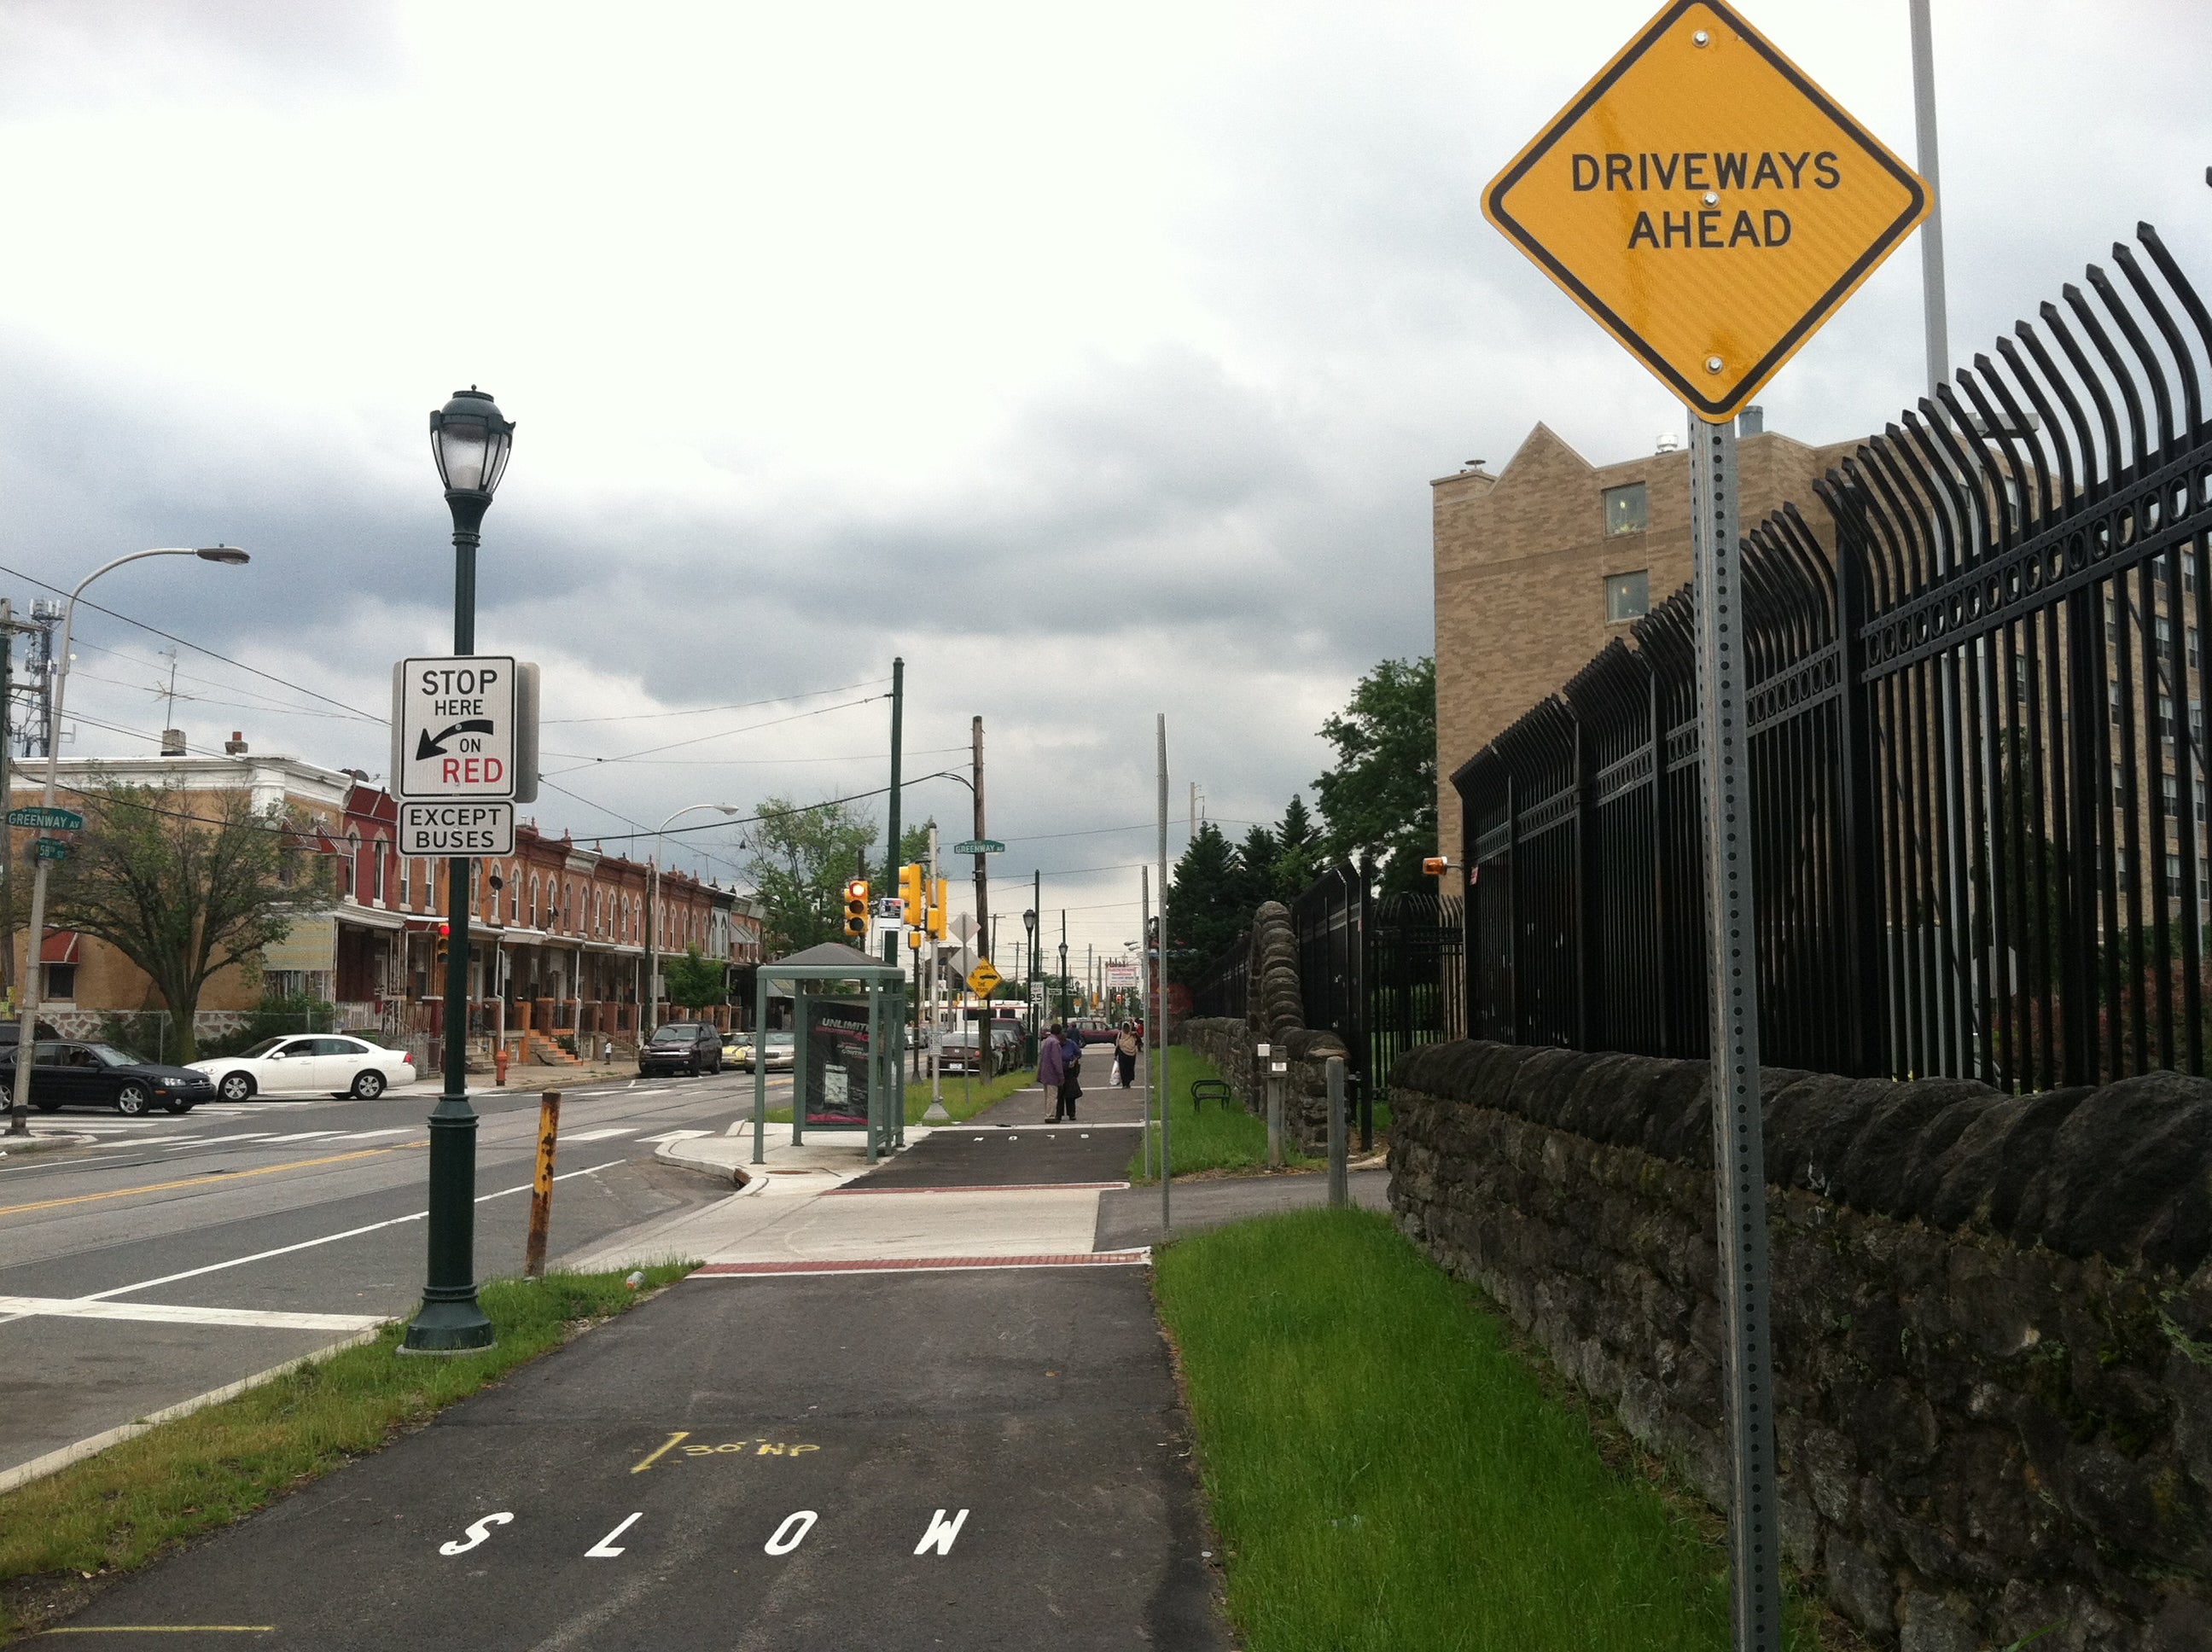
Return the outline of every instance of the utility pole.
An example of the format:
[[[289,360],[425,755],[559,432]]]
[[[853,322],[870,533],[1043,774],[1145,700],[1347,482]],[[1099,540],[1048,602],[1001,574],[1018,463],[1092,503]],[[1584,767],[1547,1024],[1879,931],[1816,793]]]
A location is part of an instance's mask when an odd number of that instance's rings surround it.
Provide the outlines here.
[[[1158,962],[1152,976],[1157,985],[1157,1031],[1149,1055],[1157,1063],[1160,1127],[1160,1173],[1163,1230],[1171,1228],[1170,1087],[1167,1048],[1169,1007],[1167,970],[1168,943],[1167,898],[1169,890],[1167,867],[1169,782],[1165,714],[1158,713],[1158,871],[1161,888],[1160,909],[1157,932]]]
[[[983,745],[983,719],[979,714],[972,718],[971,729],[972,752],[971,767],[974,836],[979,842],[987,837]],[[972,943],[978,955],[988,959],[991,953],[988,881],[988,856],[980,853],[974,857],[976,931]]]
[[[1070,980],[1068,973],[1068,944],[1066,936],[1066,909],[1062,908],[1060,914],[1060,936],[1058,951],[1058,985],[1060,1021],[1066,1021],[1070,1014]]]
[[[952,1122],[942,1102],[939,1048],[943,1033],[941,1006],[941,966],[931,924],[924,922],[924,946],[928,955],[928,985],[930,1022],[928,1035],[931,1099],[922,1122],[935,1125]],[[937,898],[939,859],[939,832],[933,818],[928,825],[928,898],[933,904]]]
[[[1140,864],[1140,925],[1139,951],[1139,986],[1142,995],[1139,1017],[1144,1036],[1146,1068],[1143,1139],[1145,1175],[1151,1174],[1156,1051],[1152,1040],[1151,996],[1151,902],[1149,890],[1150,868]]]
[[[1928,392],[1931,399],[1948,375],[1948,315],[1936,100],[1932,60],[1932,28],[1929,0],[1908,0],[1917,149],[1917,170],[1929,194],[1929,210],[1919,230],[1923,287],[1923,313]]]
[[[889,841],[887,847],[884,887],[887,891],[899,889],[900,859],[903,665],[902,656],[894,659],[891,696],[891,723],[888,817]],[[896,964],[896,939],[887,935],[884,940],[884,962]]]

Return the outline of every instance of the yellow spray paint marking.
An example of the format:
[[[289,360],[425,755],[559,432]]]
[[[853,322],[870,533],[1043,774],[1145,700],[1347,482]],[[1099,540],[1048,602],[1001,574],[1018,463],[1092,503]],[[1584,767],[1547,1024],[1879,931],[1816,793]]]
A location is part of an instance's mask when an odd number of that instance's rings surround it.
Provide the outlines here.
[[[295,1169],[307,1168],[384,1154],[428,1145],[420,1141],[277,1164],[212,1177],[204,1174],[185,1179],[0,1207],[0,1216],[31,1212],[147,1193],[195,1187],[207,1188],[238,1181]]]
[[[714,1455],[797,1455],[821,1449],[817,1444],[775,1442],[763,1439],[746,1439],[720,1444],[685,1446],[682,1454],[684,1458]]]
[[[689,1430],[679,1430],[672,1433],[664,1443],[632,1467],[631,1473],[635,1473],[647,1471],[663,1455],[689,1436]]]
[[[228,1632],[259,1633],[274,1632],[274,1625],[112,1625],[59,1627],[40,1631],[44,1636],[82,1634],[131,1633],[192,1633]]]

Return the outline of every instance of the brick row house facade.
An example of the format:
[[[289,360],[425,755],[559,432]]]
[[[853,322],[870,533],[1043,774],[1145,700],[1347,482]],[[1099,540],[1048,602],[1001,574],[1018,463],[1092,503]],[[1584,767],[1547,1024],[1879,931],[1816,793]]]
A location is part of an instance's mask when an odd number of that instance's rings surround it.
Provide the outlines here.
[[[233,1030],[268,995],[332,1002],[340,1025],[406,1042],[427,1062],[444,1032],[444,931],[449,917],[445,863],[397,855],[395,799],[355,772],[330,770],[291,756],[242,755],[65,762],[58,770],[64,805],[81,804],[83,787],[99,782],[176,788],[181,805],[244,788],[257,808],[281,803],[301,828],[301,843],[332,862],[329,904],[297,915],[283,938],[264,950],[258,973],[228,969],[207,984],[198,1009],[202,1036]],[[653,897],[652,862],[604,852],[520,823],[513,856],[477,860],[471,890],[471,1035],[483,1054],[501,1042],[519,1059],[580,1036],[633,1043],[645,997],[645,937]],[[114,948],[92,937],[50,932],[42,957],[45,1017],[65,1032],[91,1033],[105,1016],[162,1009],[149,979]],[[693,946],[744,977],[761,959],[760,908],[737,890],[678,872],[663,872],[658,890],[663,959]],[[704,1012],[725,1027],[751,1001],[747,981],[735,980],[732,1003]],[[11,797],[16,805],[37,801],[39,786],[19,770]],[[20,980],[27,940],[12,936],[13,980]],[[15,832],[14,865],[26,865],[27,833]],[[666,1018],[665,1002],[644,1019]]]

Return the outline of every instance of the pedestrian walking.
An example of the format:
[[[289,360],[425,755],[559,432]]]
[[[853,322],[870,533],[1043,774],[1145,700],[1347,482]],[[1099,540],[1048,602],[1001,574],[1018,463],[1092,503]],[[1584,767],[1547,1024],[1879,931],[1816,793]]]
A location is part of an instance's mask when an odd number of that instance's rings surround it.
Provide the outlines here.
[[[1060,1082],[1057,1090],[1054,1112],[1048,1122],[1076,1121],[1076,1104],[1082,1093],[1079,1083],[1083,1048],[1079,1032],[1072,1025],[1062,1028],[1056,1025],[1053,1032],[1060,1049]]]
[[[1053,1112],[1045,1123],[1057,1122],[1060,1113],[1062,1091],[1066,1082],[1065,1048],[1060,1036],[1062,1029],[1058,1022],[1052,1023],[1041,1044],[1037,1066],[1037,1084],[1053,1101]]]
[[[1142,1046],[1141,1035],[1135,1022],[1125,1019],[1115,1038],[1116,1083],[1124,1090],[1133,1088],[1137,1056]]]

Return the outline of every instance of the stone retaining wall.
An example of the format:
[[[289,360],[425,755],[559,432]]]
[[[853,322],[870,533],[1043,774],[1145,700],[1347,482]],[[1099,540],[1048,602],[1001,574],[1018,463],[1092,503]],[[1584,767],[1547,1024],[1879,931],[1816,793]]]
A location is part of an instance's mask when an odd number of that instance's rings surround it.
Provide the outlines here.
[[[2107,1087],[2014,1098],[1960,1080],[1892,1084],[1771,1069],[1765,1073],[1782,1527],[1786,1554],[1876,1643],[1920,1652],[1973,1652],[2058,1624],[2038,1652],[2179,1652],[2212,1645],[2212,1081],[2157,1073]],[[1705,1064],[1460,1042],[1410,1051],[1394,1072],[1391,1199],[1400,1225],[1445,1268],[1479,1285],[1639,1439],[1675,1462],[1717,1507],[1724,1497],[1721,1351]]]
[[[1251,932],[1248,1015],[1244,1017],[1190,1017],[1181,1023],[1182,1038],[1214,1065],[1248,1112],[1263,1116],[1267,1107],[1256,1046],[1268,1042],[1273,1057],[1287,1059],[1290,1071],[1284,1077],[1284,1130],[1307,1152],[1326,1154],[1328,1137],[1326,1061],[1348,1054],[1334,1033],[1305,1027],[1296,941],[1287,907],[1271,901],[1257,908]]]

